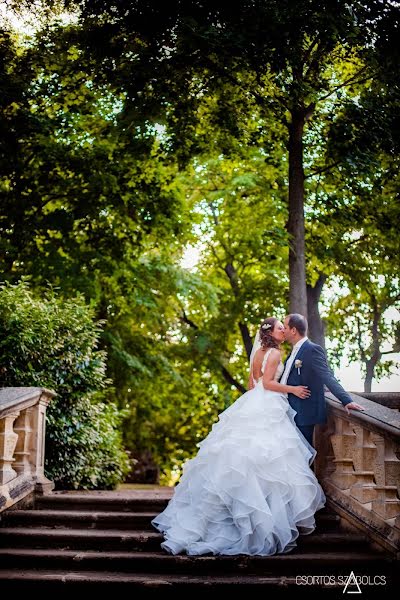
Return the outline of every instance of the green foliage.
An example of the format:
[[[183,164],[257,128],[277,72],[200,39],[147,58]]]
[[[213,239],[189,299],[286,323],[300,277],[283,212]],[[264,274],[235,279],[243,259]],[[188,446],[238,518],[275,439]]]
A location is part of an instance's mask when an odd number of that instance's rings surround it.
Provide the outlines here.
[[[57,398],[49,410],[47,439],[46,444],[46,471],[49,478],[57,483],[57,487],[61,489],[114,489],[120,482],[124,480],[130,468],[130,463],[122,444],[121,424],[126,413],[117,409],[114,403],[109,403],[90,397],[82,397],[66,410],[66,406],[61,399]]]
[[[49,404],[46,455],[46,473],[60,488],[113,487],[124,477],[128,469],[128,459],[121,446],[121,436],[117,428],[125,415],[120,413],[114,404],[104,402],[104,393],[110,382],[106,379],[106,352],[97,349],[102,323],[94,321],[94,310],[85,304],[81,296],[62,301],[51,288],[45,289],[39,297],[31,291],[27,282],[23,281],[17,285],[2,284],[0,288],[0,359],[1,367],[0,382],[2,386],[33,386],[44,387],[55,390],[58,396]]]
[[[81,396],[105,387],[105,353],[95,349],[101,329],[101,323],[92,324],[93,310],[89,310],[80,297],[59,302],[54,290],[46,289],[42,300],[31,292],[26,281],[17,285],[1,284],[1,336],[0,347],[2,351],[3,371],[1,383],[5,386],[19,381],[21,385],[39,385],[47,387],[55,387],[59,396],[72,403]]]
[[[399,260],[400,242],[398,227],[400,212],[398,197],[400,187],[399,170],[400,131],[398,125],[398,107],[400,91],[397,81],[390,78],[384,64],[373,82],[363,86],[353,95],[348,93],[341,110],[326,121],[324,134],[328,141],[319,155],[325,159],[325,168],[309,180],[309,200],[307,208],[310,216],[308,227],[308,258],[310,283],[322,272],[329,278],[335,291],[326,294],[322,307],[327,327],[327,333],[332,341],[331,361],[337,363],[345,353],[350,362],[360,362],[366,387],[370,388],[372,379],[378,380],[393,373],[397,362],[393,354],[396,350],[395,324],[400,306],[399,282],[400,278]]]
[[[80,291],[103,326],[95,335],[99,362],[91,369],[33,362],[33,371],[20,361],[20,381],[57,382],[58,397],[48,418],[55,433],[52,469],[61,477],[72,471],[81,485],[108,486],[101,478],[108,466],[81,450],[97,438],[94,429],[76,427],[80,420],[113,424],[108,433],[99,425],[105,456],[120,445],[117,427],[134,459],[143,460],[150,454],[166,482],[195,451],[197,442],[209,431],[219,412],[236,399],[247,380],[247,353],[260,319],[271,313],[282,318],[287,309],[289,281],[287,266],[290,240],[286,226],[288,214],[288,133],[294,113],[306,110],[304,148],[307,281],[314,286],[321,274],[327,277],[321,305],[339,357],[345,343],[340,323],[345,320],[352,360],[363,361],[353,323],[360,322],[365,355],[369,361],[374,302],[378,299],[379,308],[396,305],[397,276],[399,164],[398,106],[396,37],[397,7],[374,0],[364,2],[252,1],[234,7],[217,1],[156,4],[144,1],[72,1],[64,4],[82,13],[75,23],[46,25],[25,48],[13,43],[14,37],[5,31],[0,45],[1,94],[0,185],[0,264],[5,280],[16,282],[28,274],[32,288],[41,293],[48,283],[57,288],[59,297],[78,306],[74,294]],[[199,250],[198,264],[190,273],[179,265],[189,245]],[[95,338],[86,339],[72,310],[67,327],[77,331],[77,343],[91,346]],[[38,314],[36,338],[59,344],[59,338],[47,331]],[[379,344],[391,342],[391,328],[382,313]],[[77,438],[73,468],[61,442],[70,438],[68,449]],[[68,404],[74,398],[65,422],[60,402]],[[339,285],[345,292],[332,300],[332,287]],[[375,376],[385,373],[382,361],[377,361]],[[117,450],[113,464],[124,463]],[[43,5],[57,10],[58,1]],[[103,387],[106,375],[114,386]],[[34,327],[27,312],[27,329]],[[114,465],[112,473],[124,471]]]

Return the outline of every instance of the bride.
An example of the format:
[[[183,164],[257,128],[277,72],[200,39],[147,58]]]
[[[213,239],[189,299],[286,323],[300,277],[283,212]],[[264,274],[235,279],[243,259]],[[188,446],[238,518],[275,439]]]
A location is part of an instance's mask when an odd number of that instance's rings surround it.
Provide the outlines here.
[[[305,399],[310,395],[307,387],[284,385],[278,382],[283,370],[280,347],[284,339],[284,326],[278,319],[271,317],[264,320],[260,328],[251,354],[249,390],[222,413],[205,439],[198,444],[199,450],[196,456],[184,464],[182,476],[166,509],[152,520],[152,525],[165,535],[161,547],[174,555],[185,551],[188,555],[214,554],[234,555],[241,554],[264,556],[288,552],[294,548],[299,534],[310,534],[315,528],[315,512],[325,506],[325,496],[310,466],[317,453],[297,428],[294,419],[296,414],[287,401],[288,392]]]

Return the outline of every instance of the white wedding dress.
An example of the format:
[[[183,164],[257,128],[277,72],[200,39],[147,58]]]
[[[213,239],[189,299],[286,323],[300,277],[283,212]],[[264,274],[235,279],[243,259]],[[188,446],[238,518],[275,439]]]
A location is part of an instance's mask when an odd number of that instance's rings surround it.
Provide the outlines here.
[[[294,422],[295,411],[289,405],[286,394],[265,390],[260,377],[253,389],[244,394],[221,414],[206,438],[198,444],[199,450],[196,456],[184,464],[182,476],[166,509],[152,520],[153,526],[164,534],[163,549],[173,554],[185,552],[190,555],[213,554],[236,555],[269,555],[288,552],[294,548],[299,534],[310,534],[315,528],[315,512],[325,506],[325,495],[309,465],[314,460],[316,452],[297,428]],[[284,369],[280,363],[274,378],[278,380]],[[263,372],[270,351],[265,354],[262,367]]]

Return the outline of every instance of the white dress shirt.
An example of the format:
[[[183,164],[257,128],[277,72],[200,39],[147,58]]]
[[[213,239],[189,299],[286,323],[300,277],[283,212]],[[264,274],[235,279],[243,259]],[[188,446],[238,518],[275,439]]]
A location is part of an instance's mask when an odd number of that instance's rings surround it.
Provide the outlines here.
[[[281,384],[286,384],[287,382],[288,377],[297,354],[302,345],[308,340],[308,336],[306,336],[302,338],[294,345],[291,353],[286,364],[286,366],[281,378],[280,381]]]

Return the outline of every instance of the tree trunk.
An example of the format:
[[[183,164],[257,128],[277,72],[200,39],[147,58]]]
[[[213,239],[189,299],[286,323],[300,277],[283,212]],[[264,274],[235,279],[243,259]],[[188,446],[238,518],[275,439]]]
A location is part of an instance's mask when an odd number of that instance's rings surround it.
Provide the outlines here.
[[[372,390],[372,382],[374,374],[374,372],[375,364],[374,366],[370,359],[367,363],[366,367],[366,376],[364,382],[364,392],[371,392]]]
[[[250,359],[251,352],[252,350],[253,342],[250,335],[249,330],[246,324],[241,322],[239,322],[239,328],[241,332],[242,338],[245,348],[248,359]]]
[[[326,275],[320,274],[315,286],[307,285],[307,301],[308,317],[309,331],[308,335],[313,342],[320,345],[325,351],[325,326],[321,318],[319,311],[319,303],[322,290],[327,277]]]
[[[289,313],[298,313],[307,316],[307,302],[305,260],[305,236],[304,213],[304,182],[303,159],[303,134],[306,115],[304,110],[292,110],[292,122],[289,127],[289,142],[288,146],[289,156],[289,215],[287,225],[287,229],[289,236],[289,278],[290,282],[289,293]]]
[[[375,297],[372,297],[373,311],[373,320],[371,329],[372,343],[372,356],[365,362],[366,366],[366,375],[364,383],[364,392],[372,392],[372,382],[376,365],[381,360],[382,355],[380,347],[379,323],[382,313],[382,312],[377,302]]]

